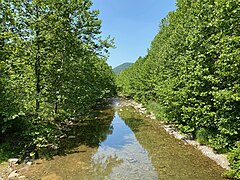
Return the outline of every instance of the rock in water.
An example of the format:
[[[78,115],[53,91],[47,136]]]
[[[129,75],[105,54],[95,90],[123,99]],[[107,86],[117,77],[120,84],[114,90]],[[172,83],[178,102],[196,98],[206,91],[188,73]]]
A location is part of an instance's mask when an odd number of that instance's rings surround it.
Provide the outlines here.
[[[18,179],[26,179],[26,177],[24,176],[19,176]]]
[[[9,180],[11,180],[19,176],[19,174],[15,172],[18,172],[16,170],[12,172],[11,172],[9,176],[8,177]]]
[[[19,161],[19,159],[17,158],[10,158],[12,159],[8,159],[9,166],[12,167],[12,166],[17,164]]]
[[[29,167],[30,166],[32,165],[32,162],[30,161],[26,163]]]
[[[9,161],[7,162],[12,163],[16,163],[20,160],[17,158],[11,158],[7,160]]]

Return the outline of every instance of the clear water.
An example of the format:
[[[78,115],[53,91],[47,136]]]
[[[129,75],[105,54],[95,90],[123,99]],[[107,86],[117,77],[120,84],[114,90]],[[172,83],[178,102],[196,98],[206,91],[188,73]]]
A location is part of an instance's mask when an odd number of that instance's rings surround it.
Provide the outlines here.
[[[147,179],[158,179],[157,173],[154,167],[151,162],[151,159],[148,154],[147,150],[143,148],[136,138],[134,133],[116,113],[114,118],[112,124],[114,130],[112,134],[108,136],[106,140],[101,143],[99,147],[97,152],[92,156],[93,167],[99,167],[98,164],[105,169],[110,159],[114,159],[118,162],[116,166],[112,168],[111,173],[107,176],[101,178],[110,179],[132,179],[136,178]],[[96,169],[94,169],[95,172],[100,172]]]
[[[221,167],[217,166],[216,163],[204,156],[197,150],[193,147],[185,144],[169,135],[162,128],[159,122],[148,119],[137,112],[131,107],[114,105],[116,106],[103,110],[100,116],[91,120],[81,122],[74,127],[74,131],[70,131],[68,136],[75,136],[75,139],[66,139],[61,146],[65,153],[57,156],[50,160],[44,160],[40,163],[32,165],[29,171],[24,174],[29,179],[37,179],[52,180],[57,179],[76,180],[80,179],[99,180],[105,179],[110,180],[136,180],[151,180],[160,179],[193,180],[197,179],[202,180],[219,180],[224,178],[220,175],[225,171]]]

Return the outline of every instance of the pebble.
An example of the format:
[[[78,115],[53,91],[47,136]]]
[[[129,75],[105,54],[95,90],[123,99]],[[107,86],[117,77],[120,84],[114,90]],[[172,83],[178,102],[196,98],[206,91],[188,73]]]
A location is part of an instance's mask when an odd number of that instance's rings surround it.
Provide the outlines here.
[[[26,177],[24,176],[19,176],[18,179],[26,179]]]
[[[30,161],[26,163],[27,165],[31,166],[32,165],[32,161],[31,163]]]

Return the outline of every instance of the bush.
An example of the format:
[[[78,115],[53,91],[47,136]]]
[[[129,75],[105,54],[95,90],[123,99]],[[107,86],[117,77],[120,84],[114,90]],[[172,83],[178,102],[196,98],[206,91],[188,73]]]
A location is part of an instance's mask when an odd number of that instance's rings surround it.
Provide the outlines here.
[[[209,136],[209,131],[208,130],[204,128],[200,128],[196,133],[196,137],[197,141],[201,144],[208,144]]]
[[[158,120],[162,120],[167,121],[167,119],[165,115],[165,108],[159,104],[155,102],[152,102],[148,104],[147,107],[147,111],[152,112],[153,112],[155,116]]]
[[[236,144],[236,147],[232,149],[233,150],[229,153],[228,158],[231,165],[230,166],[231,170],[226,173],[226,174],[229,178],[233,178],[240,179],[240,142],[239,140]]]
[[[209,143],[211,146],[212,147],[219,153],[227,153],[234,144],[229,137],[225,136],[221,134],[216,134],[216,131],[214,134],[213,132],[209,138]]]

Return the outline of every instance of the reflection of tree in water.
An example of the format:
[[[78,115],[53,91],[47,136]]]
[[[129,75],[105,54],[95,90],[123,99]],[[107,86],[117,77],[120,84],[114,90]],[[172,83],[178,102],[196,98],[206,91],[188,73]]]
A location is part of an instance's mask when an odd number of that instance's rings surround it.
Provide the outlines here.
[[[93,158],[92,169],[93,169],[92,172],[93,176],[98,177],[100,176],[104,178],[104,177],[108,177],[111,173],[113,168],[122,163],[124,161],[120,159],[115,155],[110,155],[112,156],[104,156],[100,158],[94,159]]]
[[[149,120],[140,114],[135,111],[132,107],[123,107],[118,113],[119,115],[124,121],[134,132],[136,139],[147,152],[155,169],[158,174],[159,179],[202,179],[203,176],[206,179],[223,179],[221,176],[222,169],[209,159],[202,155],[199,151],[195,150],[193,146],[185,145],[183,142],[176,139],[171,136],[169,136],[161,126],[158,121],[153,121]]]
[[[89,118],[80,122],[76,123],[72,123],[69,127],[64,128],[65,135],[63,139],[61,140],[60,145],[60,154],[63,154],[72,150],[72,149],[81,145],[85,145],[91,147],[98,147],[100,143],[106,139],[108,135],[112,133],[113,129],[111,125],[112,120],[114,116],[114,111],[112,108],[108,108],[98,112],[98,116],[96,117]]]
[[[143,179],[157,179],[157,173],[155,172],[147,153],[138,142],[132,130],[127,126],[125,121],[123,121],[121,117],[120,118],[117,112],[112,123],[114,128],[114,131],[112,135],[108,137],[106,141],[104,141],[98,149],[98,152],[94,154],[92,158],[92,162],[93,174],[96,174],[98,178],[99,175],[105,179],[133,179],[141,177]],[[136,118],[129,116],[132,113],[126,111],[125,117],[132,127],[136,128],[142,121]],[[125,112],[125,108],[122,109],[123,114]],[[130,113],[129,115],[126,114]]]
[[[137,132],[139,127],[143,125],[145,125],[143,118],[138,112],[136,112],[134,108],[130,106],[126,106],[128,107],[124,107],[120,110],[122,111],[118,111],[119,118],[120,116],[123,121],[124,119],[124,121],[127,125],[128,126],[130,127],[132,131]]]

